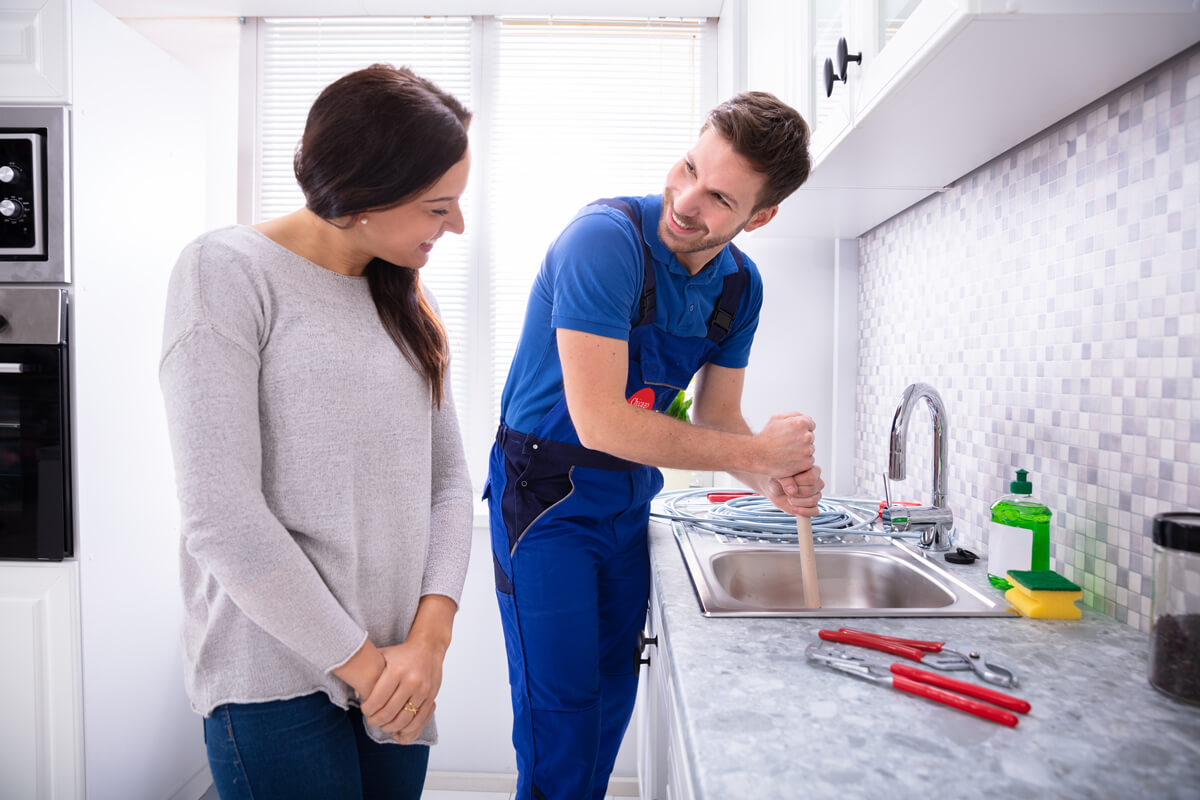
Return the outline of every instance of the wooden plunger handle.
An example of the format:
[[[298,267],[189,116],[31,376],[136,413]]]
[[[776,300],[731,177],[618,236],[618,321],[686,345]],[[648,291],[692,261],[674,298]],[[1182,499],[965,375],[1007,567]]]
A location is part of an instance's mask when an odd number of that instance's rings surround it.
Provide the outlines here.
[[[801,568],[805,607],[810,608],[819,608],[820,604],[811,521],[808,516],[796,515],[798,539],[801,557]]]

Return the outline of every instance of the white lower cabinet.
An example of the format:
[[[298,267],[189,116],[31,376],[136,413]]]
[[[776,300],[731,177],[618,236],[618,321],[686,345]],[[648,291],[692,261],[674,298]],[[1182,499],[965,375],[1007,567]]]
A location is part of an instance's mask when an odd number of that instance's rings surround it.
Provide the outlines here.
[[[84,797],[78,600],[79,572],[77,563],[0,563],[0,796],[44,800]]]
[[[683,740],[683,730],[677,711],[670,665],[670,649],[660,622],[660,610],[656,590],[652,587],[645,637],[653,642],[646,647],[643,657],[649,659],[639,682],[637,712],[639,793],[642,800],[693,800],[695,792]]]

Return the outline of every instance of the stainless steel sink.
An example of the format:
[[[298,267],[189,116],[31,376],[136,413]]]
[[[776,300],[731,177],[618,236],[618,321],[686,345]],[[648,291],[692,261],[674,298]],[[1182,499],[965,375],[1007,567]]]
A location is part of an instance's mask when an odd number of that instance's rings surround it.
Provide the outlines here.
[[[676,537],[698,594],[703,614],[710,617],[738,616],[849,617],[1005,616],[1018,614],[1001,596],[991,597],[971,587],[902,542],[877,536],[856,536],[863,544],[816,544],[815,550],[821,609],[804,607],[799,550],[795,543],[734,540],[676,524]]]

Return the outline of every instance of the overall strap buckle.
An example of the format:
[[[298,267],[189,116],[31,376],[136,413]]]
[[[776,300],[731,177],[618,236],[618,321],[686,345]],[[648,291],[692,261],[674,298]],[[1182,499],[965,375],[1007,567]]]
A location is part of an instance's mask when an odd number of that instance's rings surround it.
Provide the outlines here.
[[[718,344],[730,332],[743,293],[749,281],[749,273],[745,266],[745,258],[741,251],[731,243],[729,247],[738,269],[724,278],[721,293],[716,302],[710,319],[706,339]]]

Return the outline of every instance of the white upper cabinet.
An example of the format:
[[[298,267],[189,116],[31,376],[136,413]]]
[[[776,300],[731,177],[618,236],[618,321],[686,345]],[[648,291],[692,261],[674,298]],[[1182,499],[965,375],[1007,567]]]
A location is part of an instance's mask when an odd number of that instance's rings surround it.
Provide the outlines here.
[[[809,9],[803,53],[811,74],[806,87],[807,95],[798,107],[812,126],[812,151],[815,157],[827,150],[847,132],[852,124],[854,111],[853,98],[858,91],[858,84],[849,84],[842,80],[838,56],[838,44],[852,31],[854,4],[838,0],[813,0],[807,4]],[[846,54],[848,58],[851,54],[848,48]]]
[[[68,0],[3,0],[0,12],[0,103],[47,104],[70,104],[70,34],[68,20]]]
[[[1192,0],[802,0],[793,3],[745,0],[748,89],[784,86],[791,94],[780,94],[800,110],[813,127],[814,170],[808,183],[784,203],[773,231],[776,235],[856,237],[1200,40],[1200,7]],[[827,97],[823,63],[828,57],[835,77]],[[838,57],[838,40],[844,38],[848,57],[844,71]],[[786,35],[772,26],[794,29]]]
[[[854,93],[855,117],[862,116],[885,94],[888,86],[904,73],[906,66],[916,61],[927,48],[965,18],[961,4],[952,0],[876,0],[875,2],[846,4],[860,16],[851,22],[857,40],[849,42],[862,58],[857,62],[858,84]]]

